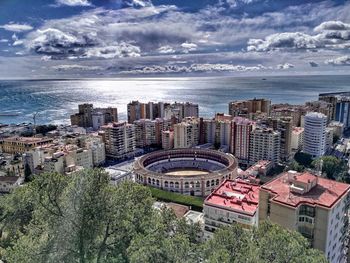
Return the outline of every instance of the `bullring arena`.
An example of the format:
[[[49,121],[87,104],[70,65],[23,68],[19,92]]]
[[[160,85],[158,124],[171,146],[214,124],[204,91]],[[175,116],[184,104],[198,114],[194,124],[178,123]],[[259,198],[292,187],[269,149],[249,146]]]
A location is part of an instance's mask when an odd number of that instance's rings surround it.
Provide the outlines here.
[[[192,148],[188,149],[178,149],[154,152],[145,155],[137,159],[134,164],[134,172],[136,176],[136,182],[172,192],[176,192],[188,195],[199,196],[208,196],[224,179],[232,179],[237,177],[237,161],[232,155],[213,150]]]

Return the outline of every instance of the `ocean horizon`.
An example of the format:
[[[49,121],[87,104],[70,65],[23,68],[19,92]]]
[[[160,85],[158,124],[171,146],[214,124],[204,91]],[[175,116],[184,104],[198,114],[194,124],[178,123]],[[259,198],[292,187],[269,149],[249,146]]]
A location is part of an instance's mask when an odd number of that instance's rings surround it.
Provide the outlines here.
[[[303,104],[307,101],[318,100],[318,93],[350,91],[350,75],[314,75],[310,76],[304,75],[297,76],[213,76],[203,77],[199,76],[191,77],[147,77],[117,78],[61,79],[0,80],[0,123],[7,124],[28,122],[33,122],[32,115],[37,112],[37,123],[44,124],[68,124],[70,115],[77,112],[78,104],[85,103],[92,103],[96,107],[114,106],[118,108],[119,120],[126,120],[126,111],[127,103],[133,100],[138,100],[144,102],[152,101],[179,102],[191,102],[199,104],[199,115],[210,119],[217,112],[228,113],[228,103],[233,100],[256,98],[266,98],[271,99],[273,103]]]

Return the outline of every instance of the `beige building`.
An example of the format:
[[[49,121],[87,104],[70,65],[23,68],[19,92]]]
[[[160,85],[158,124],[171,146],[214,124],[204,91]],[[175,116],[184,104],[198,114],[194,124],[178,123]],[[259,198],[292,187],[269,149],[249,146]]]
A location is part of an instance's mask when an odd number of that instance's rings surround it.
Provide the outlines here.
[[[276,223],[288,229],[298,231],[310,241],[311,246],[324,252],[330,263],[345,263],[348,249],[349,225],[350,185],[318,177],[308,172],[300,173],[294,171],[290,171],[283,174],[277,178],[262,186],[260,190],[259,207],[259,222],[268,219],[272,222]]]
[[[14,176],[0,176],[0,193],[9,193],[13,190],[21,185],[23,181],[23,179],[22,177]]]
[[[154,146],[161,146],[162,141],[162,137],[163,125],[164,123],[162,119],[158,118],[154,120],[146,119],[142,119],[134,121],[135,131],[135,135],[136,147],[145,148],[143,147]]]
[[[303,144],[303,140],[304,128],[298,127],[294,127],[292,131],[291,146],[291,148],[293,152],[296,152],[302,149]]]
[[[228,106],[229,114],[230,115],[234,117],[240,116],[250,118],[250,116],[255,114],[258,113],[265,113],[268,117],[270,114],[271,101],[266,99],[255,99],[257,98],[250,100],[236,101],[230,102]]]
[[[195,118],[190,118],[186,119],[182,122],[174,125],[174,148],[190,148],[195,146],[198,145],[199,139],[199,127],[198,120]]]
[[[162,148],[165,150],[169,150],[174,148],[174,132],[169,130],[162,132]]]
[[[7,153],[13,154],[16,153],[20,153],[22,154],[35,148],[39,146],[42,146],[51,143],[53,140],[50,138],[27,137],[20,137],[16,136],[14,137],[5,138],[1,140],[0,141],[0,148],[2,152]]]

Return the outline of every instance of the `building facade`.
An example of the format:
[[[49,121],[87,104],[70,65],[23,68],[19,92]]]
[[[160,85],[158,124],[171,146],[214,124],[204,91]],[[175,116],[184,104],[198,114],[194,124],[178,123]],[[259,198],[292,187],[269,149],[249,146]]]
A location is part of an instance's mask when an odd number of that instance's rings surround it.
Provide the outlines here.
[[[327,118],[324,114],[315,112],[311,112],[306,114],[304,118],[304,133],[303,152],[309,154],[313,157],[319,157],[325,154],[326,148],[326,136]]]

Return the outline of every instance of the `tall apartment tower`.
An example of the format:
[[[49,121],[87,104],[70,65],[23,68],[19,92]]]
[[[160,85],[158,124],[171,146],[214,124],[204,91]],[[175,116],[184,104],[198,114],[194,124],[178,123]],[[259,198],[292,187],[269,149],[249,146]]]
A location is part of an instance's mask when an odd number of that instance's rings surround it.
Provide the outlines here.
[[[270,113],[271,101],[266,99],[256,99],[256,98],[251,100],[235,101],[230,102],[228,106],[229,114],[230,115],[234,117],[239,116],[248,117],[249,119],[250,114],[258,113],[258,112],[262,113],[266,113],[268,117]]]
[[[116,159],[120,159],[126,157],[132,156],[134,153],[136,145],[135,140],[135,127],[133,124],[129,124],[124,122],[120,122],[118,123],[111,123],[107,125],[102,126],[101,128],[104,133],[104,137],[106,148],[106,156],[112,158]]]
[[[135,133],[136,147],[141,147],[141,148],[153,145],[154,146],[161,146],[162,141],[163,121],[163,120],[158,118],[157,120],[142,119],[135,121],[134,120],[135,129]]]
[[[132,124],[135,121],[141,119],[145,119],[146,117],[146,109],[145,104],[141,103],[138,101],[133,101],[127,104],[127,115],[128,123]]]
[[[305,115],[304,120],[304,136],[303,151],[313,156],[313,157],[317,157],[321,156],[325,154],[326,146],[326,134],[327,120],[327,116],[321,113],[314,112],[310,112]]]
[[[287,229],[298,231],[307,239],[312,247],[323,251],[329,262],[334,263],[347,263],[349,231],[350,185],[319,177],[308,172],[298,173],[294,171],[289,171],[284,173],[280,176],[260,187],[259,198],[259,222],[269,220],[274,223],[278,224]]]
[[[174,148],[174,132],[170,130],[167,130],[162,132],[162,148],[165,150],[169,150]]]
[[[281,136],[279,131],[275,131],[271,128],[266,128],[258,127],[250,133],[249,164],[253,164],[261,160],[267,160],[271,161],[275,164],[279,162],[280,158],[280,140]]]
[[[231,132],[231,140],[230,151],[239,161],[239,162],[247,164],[249,160],[250,135],[250,134],[253,130],[256,124],[248,119],[241,117],[235,117],[232,122],[231,127],[232,131]]]
[[[199,139],[199,125],[197,119],[192,119],[192,118],[184,121],[180,123],[174,125],[174,148],[190,148],[194,146],[198,145]]]
[[[267,125],[275,130],[280,132],[281,136],[280,144],[280,159],[284,161],[288,161],[291,157],[291,145],[293,126],[293,121],[292,117],[281,117],[277,118],[268,118],[267,121]]]

